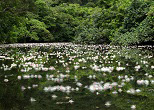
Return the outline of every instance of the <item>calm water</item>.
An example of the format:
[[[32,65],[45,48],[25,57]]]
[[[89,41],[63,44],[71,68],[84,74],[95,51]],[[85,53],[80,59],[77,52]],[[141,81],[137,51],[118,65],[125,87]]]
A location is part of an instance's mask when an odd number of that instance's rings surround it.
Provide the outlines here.
[[[0,46],[0,110],[154,110],[154,49],[152,46],[126,47],[122,47],[94,45],[86,45],[60,44],[38,44],[30,45],[32,44],[14,45],[8,45]]]

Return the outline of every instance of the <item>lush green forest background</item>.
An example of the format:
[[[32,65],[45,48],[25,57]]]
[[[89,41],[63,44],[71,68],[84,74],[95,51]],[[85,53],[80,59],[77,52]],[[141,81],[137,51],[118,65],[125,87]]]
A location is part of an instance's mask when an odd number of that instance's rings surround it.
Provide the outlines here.
[[[99,43],[101,44],[108,43],[124,45],[139,44],[143,44],[147,42],[154,42],[154,0],[0,0],[0,43],[30,42],[68,42],[85,43],[92,44]]]

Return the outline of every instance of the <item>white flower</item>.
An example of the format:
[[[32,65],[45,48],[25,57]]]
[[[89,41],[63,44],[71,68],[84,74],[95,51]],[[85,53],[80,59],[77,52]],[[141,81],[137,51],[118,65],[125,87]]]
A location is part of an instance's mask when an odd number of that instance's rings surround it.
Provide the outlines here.
[[[49,70],[55,70],[55,68],[51,66],[50,68],[49,66]]]
[[[119,71],[124,70],[126,68],[124,67],[116,67],[116,70]]]
[[[112,94],[117,94],[118,92],[117,91],[113,91]]]
[[[144,83],[147,87],[149,85],[149,81],[148,80],[144,80]]]
[[[137,71],[142,67],[139,65],[137,66],[135,66],[136,71]]]
[[[130,78],[126,78],[126,82],[130,82]]]
[[[52,98],[55,99],[58,97],[56,95],[52,95]]]
[[[151,69],[154,69],[154,66],[151,66]]]
[[[132,88],[128,90],[127,93],[134,94],[135,94],[136,91]]]
[[[111,87],[110,83],[105,83],[103,87],[104,90],[111,89],[112,85]]]
[[[132,105],[131,108],[132,109],[136,109],[136,105]]]
[[[59,89],[60,91],[65,92],[66,90],[66,88],[62,86],[60,86]]]
[[[24,74],[23,79],[29,79],[31,77],[29,75],[25,75]]]
[[[8,82],[9,80],[8,79],[4,79],[4,82]]]
[[[59,60],[59,63],[64,63],[66,61],[62,60]]]
[[[79,91],[79,88],[78,87],[74,90]]]
[[[69,100],[69,103],[73,104],[71,103],[75,102],[73,100]]]
[[[89,88],[91,92],[94,92],[96,89],[92,84]]]
[[[151,80],[151,84],[154,84],[154,80]]]
[[[27,72],[27,70],[23,69],[21,69],[21,72]]]
[[[76,70],[81,66],[76,65],[77,66],[74,66],[75,71]]]
[[[36,100],[35,99],[31,97],[30,100],[31,102],[35,102]]]
[[[42,71],[48,71],[49,69],[44,67],[43,66]]]
[[[137,80],[137,84],[139,85],[143,85],[144,84],[144,80]]]
[[[117,91],[122,92],[122,89],[121,88]]]
[[[29,86],[26,88],[31,89],[31,87]]]
[[[97,82],[94,82],[91,86],[90,84],[89,90],[92,92],[99,91],[103,90],[103,88],[101,84]]]
[[[138,93],[142,91],[140,89],[136,89],[137,94]]]
[[[123,76],[125,77],[125,79],[129,77],[127,75]]]
[[[117,82],[114,82],[110,85],[113,87],[117,86],[118,85]]]
[[[5,59],[5,56],[0,56],[0,59]]]
[[[113,67],[104,67],[100,69],[102,70],[100,71],[105,72],[112,72],[113,71]]]
[[[118,75],[118,79],[121,79],[123,77],[119,76]]]
[[[38,87],[38,84],[33,84],[32,87],[34,88]]]
[[[135,69],[140,69],[141,67],[142,66],[139,65],[135,66]]]
[[[94,77],[91,75],[90,74],[88,78],[91,79]]]
[[[147,77],[151,78],[154,76],[150,75]]]
[[[134,80],[134,77],[133,76],[129,79]]]
[[[80,87],[83,85],[79,82],[78,81],[76,85]]]
[[[71,91],[74,91],[76,89],[72,88],[71,87]]]
[[[109,101],[105,103],[105,106],[109,107],[110,105],[111,107],[111,103]]]
[[[38,79],[41,79],[43,77],[40,75],[38,75]]]
[[[23,91],[26,89],[23,85],[21,88],[22,92]]]
[[[101,93],[97,92],[96,91],[96,95],[99,95]]]
[[[69,73],[70,71],[71,70],[66,70],[66,73]]]
[[[46,86],[44,89],[45,92],[48,92],[49,90],[48,86],[47,88]]]

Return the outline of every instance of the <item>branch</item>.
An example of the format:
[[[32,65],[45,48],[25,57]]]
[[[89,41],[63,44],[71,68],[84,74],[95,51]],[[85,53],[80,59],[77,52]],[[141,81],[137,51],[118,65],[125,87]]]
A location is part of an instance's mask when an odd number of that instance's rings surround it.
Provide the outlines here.
[[[3,10],[1,11],[0,12],[1,13],[5,12],[11,8],[12,7],[8,7]]]

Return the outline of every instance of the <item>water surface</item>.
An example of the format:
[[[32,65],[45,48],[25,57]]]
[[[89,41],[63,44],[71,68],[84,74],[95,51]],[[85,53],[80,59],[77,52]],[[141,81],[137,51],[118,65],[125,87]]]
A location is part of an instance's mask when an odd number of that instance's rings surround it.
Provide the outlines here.
[[[55,43],[53,44],[27,44],[5,45],[0,45],[0,110],[130,110],[134,109],[139,110],[154,110],[154,56],[154,51],[152,46],[142,46],[122,47],[106,45],[78,45],[67,43]]]

